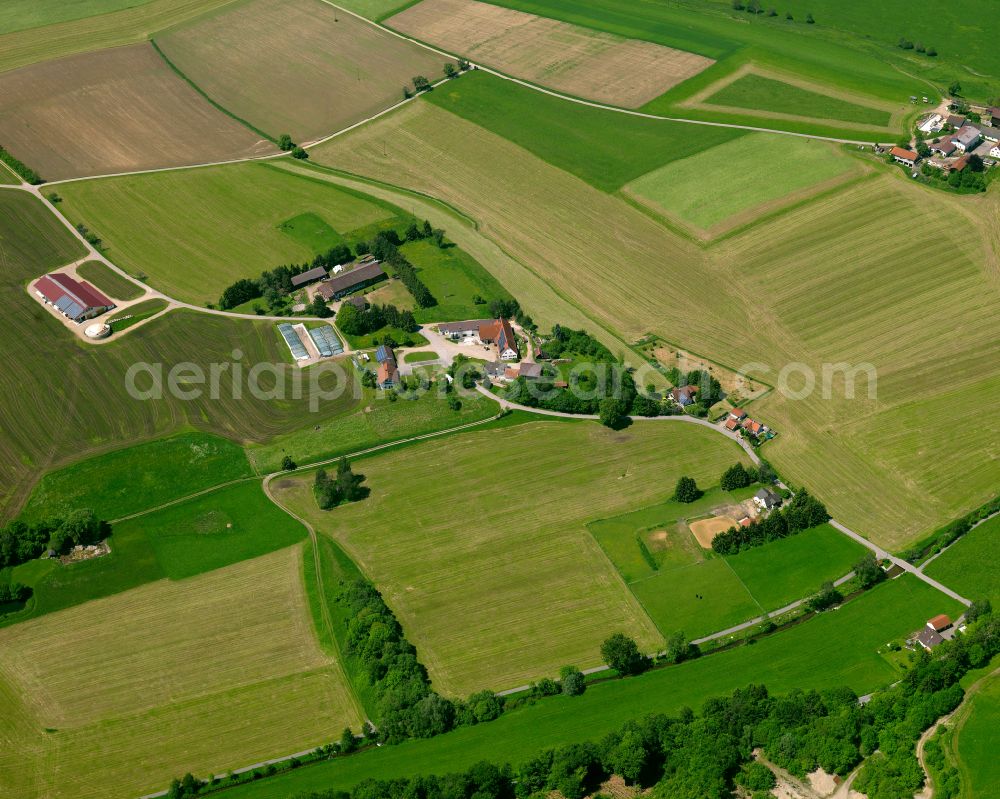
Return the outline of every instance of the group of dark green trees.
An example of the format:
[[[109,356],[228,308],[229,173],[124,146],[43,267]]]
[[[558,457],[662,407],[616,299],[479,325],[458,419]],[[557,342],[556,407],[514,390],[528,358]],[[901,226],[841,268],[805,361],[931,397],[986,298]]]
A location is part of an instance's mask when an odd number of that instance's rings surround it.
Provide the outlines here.
[[[766,516],[755,519],[746,527],[735,526],[715,536],[712,542],[714,552],[729,555],[779,539],[822,524],[829,520],[830,516],[823,504],[804,489],[800,489],[789,502],[779,510],[775,510]]]
[[[629,784],[651,789],[651,799],[729,799],[738,785],[753,799],[768,797],[775,781],[769,769],[753,757],[758,748],[769,761],[802,778],[817,767],[844,776],[864,761],[853,786],[871,799],[910,799],[923,783],[923,773],[915,757],[915,744],[924,729],[962,702],[963,690],[958,680],[971,669],[985,665],[1000,649],[1000,615],[992,614],[987,607],[964,634],[929,653],[919,652],[901,682],[862,703],[851,689],[799,690],[775,697],[763,685],[752,685],[706,702],[698,715],[686,707],[674,716],[654,715],[629,722],[595,742],[575,743],[543,751],[516,767],[481,762],[460,773],[385,780],[368,779],[349,792],[334,790],[298,794],[295,799],[541,799],[557,791],[566,799],[579,799],[595,792],[610,775],[619,775]]]
[[[393,327],[408,333],[417,332],[418,326],[411,311],[401,311],[395,306],[390,304],[384,305],[373,304],[363,309],[358,308],[350,303],[343,303],[338,311],[336,320],[338,328],[347,335],[362,336],[379,330],[385,327]]]
[[[420,279],[414,267],[397,248],[404,242],[395,230],[387,230],[377,234],[371,244],[371,253],[381,261],[389,264],[393,273],[406,287],[420,308],[429,308],[438,304],[428,288]],[[413,223],[408,227],[405,235],[407,240],[416,240],[436,235],[426,220],[422,228]],[[437,237],[440,239],[439,246],[444,246],[443,232]]]
[[[766,12],[760,0],[732,0],[731,6],[734,10],[741,11],[756,15],[765,15],[768,17],[776,17],[780,15],[774,7],[767,8]],[[815,24],[815,19],[812,13],[807,13],[805,19],[806,24]],[[794,21],[794,16],[789,10],[785,15],[785,19],[789,21]]]
[[[0,529],[0,568],[17,565],[38,557],[49,548],[63,554],[74,546],[93,544],[105,538],[110,533],[110,526],[97,518],[91,509],[78,509],[61,518],[52,518],[30,524],[20,520],[11,522]]]
[[[326,510],[346,502],[353,502],[366,498],[371,491],[363,485],[364,475],[354,473],[346,457],[339,460],[335,477],[331,477],[324,468],[319,469],[316,473],[314,483],[314,494],[320,508]]]
[[[26,165],[1,146],[0,147],[0,160],[9,167],[24,180],[33,185],[37,185],[44,182],[37,172]]]
[[[221,309],[228,310],[255,299],[263,298],[266,304],[273,309],[279,309],[285,299],[293,292],[292,278],[307,271],[319,267],[329,270],[338,265],[349,261],[354,257],[350,247],[344,244],[338,244],[306,263],[282,265],[265,271],[256,279],[239,279],[223,291],[218,304]]]

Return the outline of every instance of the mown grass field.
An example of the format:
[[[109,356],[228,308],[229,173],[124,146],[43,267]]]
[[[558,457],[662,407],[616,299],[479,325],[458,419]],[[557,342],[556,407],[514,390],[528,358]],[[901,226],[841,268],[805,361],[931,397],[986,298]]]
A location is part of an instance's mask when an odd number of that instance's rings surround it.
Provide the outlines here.
[[[996,756],[997,732],[1000,727],[1000,676],[993,675],[972,698],[968,714],[958,728],[954,742],[962,782],[963,796],[972,799],[996,795],[1000,790],[1000,764]]]
[[[537,272],[560,296],[622,339],[635,340],[651,331],[733,369],[752,363],[751,373],[774,384],[791,363],[803,363],[817,381],[809,393],[795,373],[754,412],[781,434],[767,446],[767,456],[783,472],[816,493],[838,519],[887,546],[899,548],[992,496],[998,475],[997,449],[984,435],[977,415],[954,414],[960,396],[984,413],[996,408],[998,375],[989,361],[991,312],[1000,298],[1000,235],[995,227],[996,197],[988,196],[963,202],[886,175],[828,192],[708,248],[698,248],[614,197],[607,196],[496,135],[422,102],[320,147],[313,156],[324,163],[441,197],[475,218],[494,241]],[[875,399],[869,398],[867,372],[860,372],[852,395],[839,364],[875,369]]]
[[[48,180],[61,179],[217,161],[277,152],[272,144],[213,107],[170,69],[148,42],[131,46],[74,55],[0,73],[0,139],[6,148]]]
[[[926,573],[957,591],[969,599],[989,599],[994,606],[1000,606],[1000,573],[996,567],[995,555],[1000,539],[1000,517],[995,517],[980,525],[961,539],[927,566]]]
[[[670,501],[592,523],[587,526],[665,638],[678,631],[692,638],[716,632],[776,609],[815,592],[823,581],[836,579],[846,574],[866,550],[827,525],[732,556],[721,557],[700,547],[688,525],[694,520],[718,513],[739,514],[725,509],[751,496],[756,487],[733,492],[725,492],[713,487],[694,503],[687,504]]]
[[[418,323],[437,321],[456,321],[488,315],[488,305],[491,301],[511,299],[511,294],[482,266],[470,256],[452,245],[442,249],[429,241],[417,241],[405,245],[400,249],[417,270],[419,276],[439,304],[430,308],[415,310],[414,315]],[[477,297],[481,299],[481,303],[474,302]]]
[[[888,111],[848,102],[832,96],[815,92],[772,78],[751,73],[743,76],[707,97],[704,102],[708,105],[731,107],[772,112],[822,120],[833,120],[888,128],[891,115]]]
[[[422,0],[387,20],[386,25],[417,39],[519,78],[573,96],[625,108],[636,108],[712,65],[712,60],[693,53],[635,39],[629,39],[583,27],[474,0]]]
[[[113,333],[119,333],[163,311],[169,303],[157,296],[138,303],[123,310],[114,313],[107,317]]]
[[[144,293],[143,289],[112,270],[105,264],[99,261],[87,261],[76,268],[78,276],[90,282],[113,299],[126,301],[138,298]]]
[[[620,510],[665,498],[682,472],[706,481],[741,456],[735,444],[694,426],[664,423],[615,434],[593,423],[568,424],[556,422],[469,433],[361,460],[354,469],[366,475],[371,497],[328,514],[317,510],[308,475],[291,475],[273,484],[281,502],[338,542],[381,590],[417,648],[438,691],[458,696],[486,687],[499,690],[557,673],[561,665],[576,663],[581,667],[599,664],[599,644],[612,632],[622,630],[636,637],[643,649],[654,649],[662,639],[583,525],[595,512]]]
[[[810,190],[860,171],[858,164],[825,142],[766,134],[751,134],[663,166],[627,184],[625,192],[657,212],[703,231],[727,227],[726,223],[735,219],[751,222],[755,215],[808,195]]]
[[[0,660],[0,728],[6,744],[0,757],[0,781],[5,795],[23,797],[123,797],[157,789],[182,772],[215,773],[290,750],[297,751],[329,739],[336,729],[361,723],[355,704],[332,659],[321,650],[315,637],[302,580],[301,547],[293,547],[181,582],[163,581],[0,631],[3,644]]]
[[[85,0],[67,3],[62,0],[7,0],[0,9],[0,34],[2,34],[119,11],[123,9],[142,5],[143,0]]]
[[[247,453],[252,466],[261,474],[280,470],[283,456],[288,454],[298,463],[303,464],[351,453],[384,443],[489,418],[498,412],[497,403],[477,393],[461,397],[462,407],[457,412],[451,409],[444,398],[432,391],[414,398],[390,402],[383,393],[366,389],[360,403],[346,412],[315,420],[316,424],[273,439],[267,443],[250,447]]]
[[[764,683],[776,695],[797,688],[825,688],[845,685],[862,695],[897,680],[899,674],[876,650],[888,640],[902,637],[918,627],[933,613],[955,611],[958,606],[928,586],[909,576],[884,584],[834,613],[826,613],[794,628],[746,646],[646,674],[639,678],[612,681],[591,686],[582,697],[558,697],[516,710],[494,722],[466,728],[433,739],[382,748],[236,788],[225,794],[231,799],[284,799],[300,790],[347,789],[369,776],[381,779],[423,773],[452,773],[481,760],[520,763],[547,747],[585,740],[596,740],[625,721],[652,713],[677,713],[684,706],[698,708],[710,697],[723,695],[752,683]]]
[[[402,100],[401,87],[415,75],[440,76],[443,58],[346,14],[338,14],[334,8],[318,0],[253,0],[220,9],[219,13],[176,28],[156,38],[158,46],[183,73],[224,108],[275,137],[288,132],[296,140],[307,141],[329,135]]]
[[[24,510],[25,518],[40,519],[62,515],[77,508],[92,508],[99,517],[109,520],[146,510],[204,489],[252,474],[244,449],[229,440],[210,434],[189,432],[111,452],[47,474],[37,484]]]
[[[178,580],[263,555],[299,542],[306,536],[305,529],[269,502],[258,481],[249,481],[218,490],[114,525],[110,539],[111,555],[64,566],[53,560],[32,561],[6,570],[8,580],[31,585],[36,594],[22,612],[4,619],[6,625],[17,623],[166,578]]]
[[[415,0],[345,0],[337,4],[342,7],[369,19],[376,20],[384,19],[411,4]]]
[[[123,0],[90,0],[69,4],[55,0],[15,0],[14,4],[4,3],[3,13],[10,13],[20,30],[0,32],[0,72],[33,63],[81,52],[122,46],[146,40],[153,33],[233,2],[233,0],[143,0],[127,2]],[[25,18],[23,10],[30,5],[35,15]],[[25,19],[35,27],[20,29]],[[110,13],[91,14],[103,7]]]
[[[254,363],[284,364],[287,350],[270,324],[213,317],[188,311],[173,311],[97,348],[79,343],[23,290],[26,282],[48,269],[79,259],[85,254],[79,244],[39,201],[21,191],[0,190],[0,235],[5,263],[0,279],[9,324],[19,333],[5,344],[5,369],[0,380],[5,433],[0,442],[0,516],[14,515],[42,472],[128,445],[194,428],[236,440],[261,443],[279,434],[316,424],[318,420],[351,407],[356,400],[348,390],[336,400],[319,401],[317,414],[311,411],[307,392],[299,399],[257,399],[248,389],[246,373]],[[164,387],[172,366],[185,361],[200,365],[209,376],[209,363],[232,363],[234,350],[240,350],[244,373],[240,398],[235,398],[232,371],[220,372],[218,399],[211,399],[209,384],[199,398],[181,400],[165,389],[162,399],[134,399],[127,390],[125,374],[135,363],[163,364]],[[334,379],[326,375],[319,383],[324,390],[333,391]],[[260,386],[267,391],[275,386],[265,374]],[[138,378],[139,387],[148,388],[148,378]]]
[[[124,177],[66,184],[60,188],[64,200],[59,209],[75,223],[82,222],[103,237],[109,257],[126,272],[146,274],[149,284],[178,299],[199,303],[217,302],[223,289],[237,279],[258,277],[261,272],[285,263],[309,261],[316,253],[312,246],[287,234],[280,226],[297,214],[314,213],[341,235],[398,220],[396,209],[348,191],[287,174],[263,164],[244,164]]]
[[[670,162],[690,156],[745,135],[741,130],[701,127],[631,116],[570,103],[482,72],[474,72],[440,87],[426,97],[427,101],[502,136],[553,165],[571,173],[604,191],[615,191],[626,183]]]

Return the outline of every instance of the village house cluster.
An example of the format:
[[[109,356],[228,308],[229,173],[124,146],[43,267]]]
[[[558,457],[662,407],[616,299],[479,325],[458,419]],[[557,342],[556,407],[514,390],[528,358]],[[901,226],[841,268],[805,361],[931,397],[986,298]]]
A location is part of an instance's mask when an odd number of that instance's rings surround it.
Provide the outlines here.
[[[922,122],[918,128],[920,132],[931,139],[927,144],[932,156],[928,159],[930,164],[947,172],[962,171],[968,167],[970,155],[977,155],[987,167],[1000,163],[1000,108],[990,107],[983,110],[978,122],[960,114],[947,115],[933,114]],[[889,151],[893,160],[913,169],[922,158],[917,150],[895,146]]]
[[[774,437],[776,433],[766,425],[749,417],[746,411],[741,408],[735,408],[729,413],[723,426],[728,430],[735,432],[739,430],[756,441],[761,443]]]

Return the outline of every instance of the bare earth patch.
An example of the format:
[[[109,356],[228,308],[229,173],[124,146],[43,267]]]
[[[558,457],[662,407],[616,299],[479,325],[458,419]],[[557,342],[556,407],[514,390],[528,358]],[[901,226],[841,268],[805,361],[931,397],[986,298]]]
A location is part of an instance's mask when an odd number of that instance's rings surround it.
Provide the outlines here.
[[[6,148],[49,180],[225,160],[271,152],[274,146],[213,107],[170,69],[148,43],[124,47],[70,56],[0,74],[0,139]]]
[[[727,517],[721,517],[718,516],[697,521],[689,524],[691,530],[698,542],[703,548],[707,549],[711,548],[712,541],[716,535],[738,524],[737,520]]]
[[[628,108],[638,107],[661,95],[672,87],[711,66],[715,62],[702,56],[647,42],[625,38],[473,0],[426,0],[392,17],[387,24],[400,31],[523,79],[559,90],[568,94]]]

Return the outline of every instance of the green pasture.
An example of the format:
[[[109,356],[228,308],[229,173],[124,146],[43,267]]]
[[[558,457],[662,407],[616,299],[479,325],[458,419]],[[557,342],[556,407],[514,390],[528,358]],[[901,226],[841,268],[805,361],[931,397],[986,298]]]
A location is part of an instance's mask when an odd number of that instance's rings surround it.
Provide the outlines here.
[[[754,74],[746,74],[708,97],[704,102],[709,105],[726,106],[788,114],[822,120],[838,120],[844,122],[888,127],[891,115],[888,111],[856,104],[831,96],[818,93],[775,79]]]
[[[110,539],[111,555],[63,566],[56,560],[35,560],[7,570],[9,580],[32,585],[35,593],[25,612],[7,619],[9,623],[35,617],[164,578],[181,579],[262,555],[294,544],[306,536],[305,528],[268,500],[258,481],[251,481],[224,488],[114,525]]]
[[[371,20],[383,20],[409,6],[419,0],[344,0],[338,5]]]
[[[420,363],[437,360],[439,356],[436,352],[430,351],[418,351],[414,352],[409,352],[405,353],[403,359],[405,363]]]
[[[671,501],[588,524],[591,532],[664,636],[680,630],[693,639],[713,633],[782,607],[815,592],[823,581],[841,578],[864,553],[864,548],[826,525],[725,558],[701,547],[688,527],[689,522],[726,512],[726,505],[746,500],[756,491],[756,486],[727,493],[714,486],[694,503],[686,504]]]
[[[252,474],[246,455],[240,446],[219,436],[197,432],[188,432],[114,451],[47,474],[37,484],[24,510],[25,518],[38,519],[62,515],[78,508],[92,508],[101,519],[114,519],[152,508],[198,491]]]
[[[279,224],[279,229],[297,243],[309,249],[316,254],[322,253],[343,242],[343,237],[326,222],[319,214],[312,212],[306,212],[297,215]]]
[[[146,274],[148,284],[178,299],[201,304],[217,301],[223,289],[240,278],[253,278],[281,264],[310,261],[316,253],[317,228],[306,224],[301,215],[312,214],[351,243],[370,236],[379,226],[401,224],[399,209],[352,191],[259,164],[250,163],[67,183],[61,187],[61,210],[74,224],[82,222],[102,236],[108,257],[129,273]],[[281,227],[294,221],[292,233]]]
[[[88,261],[77,267],[77,274],[82,278],[89,281],[102,291],[115,299],[125,301],[136,299],[144,293],[143,289],[114,271],[105,264],[99,261]]]
[[[387,326],[368,334],[358,335],[342,334],[353,350],[359,350],[372,349],[389,337],[399,345],[406,346],[425,346],[430,342],[418,332],[409,332],[397,327]],[[377,364],[369,364],[373,372],[377,368]],[[379,298],[371,298],[371,302],[379,302]]]
[[[289,455],[298,463],[303,464],[351,453],[384,443],[461,425],[495,415],[498,409],[495,403],[477,393],[461,397],[462,407],[457,412],[451,409],[445,399],[433,390],[411,399],[403,398],[391,403],[385,393],[365,388],[360,402],[348,412],[324,412],[310,425],[287,435],[276,437],[273,441],[247,449],[250,462],[260,474],[279,470],[284,456]]]
[[[913,577],[905,576],[876,588],[841,608],[756,642],[633,678],[619,679],[593,685],[580,697],[553,697],[514,711],[493,722],[460,729],[436,738],[369,750],[348,758],[332,760],[226,791],[227,799],[285,799],[298,791],[348,789],[363,779],[454,772],[481,760],[520,763],[546,747],[599,738],[628,720],[652,713],[676,713],[684,706],[699,708],[706,700],[752,683],[763,683],[776,695],[796,689],[821,689],[845,685],[862,695],[893,682],[900,674],[876,651],[887,641],[901,638],[921,626],[930,614],[956,611],[959,605]]]
[[[151,0],[5,0],[0,6],[0,34],[4,34],[118,11],[143,5]]]
[[[658,167],[742,136],[743,131],[691,125],[638,117],[568,102],[482,72],[464,75],[427,95],[426,100],[506,138],[552,164],[577,176],[603,191],[614,191],[626,183]]]
[[[927,565],[925,573],[970,599],[989,599],[995,607],[1000,607],[1000,569],[997,565],[996,554],[1000,539],[1000,515],[978,526]]]
[[[167,306],[167,301],[154,296],[153,298],[140,302],[122,311],[114,312],[107,317],[113,333],[119,333],[160,312]]]
[[[738,215],[764,205],[857,170],[857,164],[825,142],[770,134],[754,133],[665,165],[629,183],[625,191],[653,209],[704,230],[720,225]]]
[[[963,785],[963,796],[971,799],[1000,795],[1000,761],[997,757],[998,735],[1000,728],[1000,676],[992,676],[972,698],[968,715],[958,729],[954,745],[957,750],[958,764]]]
[[[406,244],[400,249],[416,269],[421,280],[425,283],[438,304],[430,308],[414,310],[416,322],[453,321],[489,316],[488,303],[494,299],[505,300],[511,299],[511,295],[488,271],[469,255],[452,244],[440,249],[432,241],[422,240]],[[477,304],[474,300],[478,296],[484,301]]]

